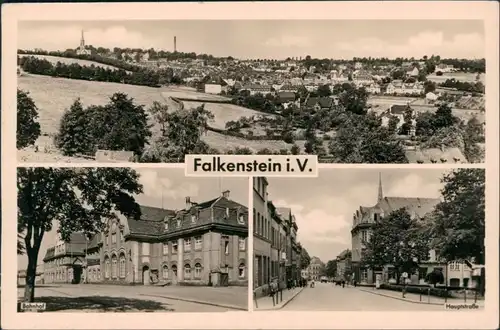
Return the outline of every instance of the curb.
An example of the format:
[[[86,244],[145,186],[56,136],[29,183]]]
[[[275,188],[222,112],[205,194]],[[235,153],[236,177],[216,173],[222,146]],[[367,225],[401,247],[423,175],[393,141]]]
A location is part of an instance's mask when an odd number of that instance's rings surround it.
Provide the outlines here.
[[[302,288],[292,295],[291,298],[286,301],[280,306],[275,306],[274,308],[262,309],[256,308],[255,311],[272,311],[279,310],[283,308],[288,304],[296,297],[306,288],[304,287],[302,287]]]
[[[235,310],[248,311],[248,308],[245,308],[238,306],[221,304],[203,301],[196,300],[192,299],[181,298],[177,297],[160,295],[148,294],[140,294],[140,296],[145,296],[161,298],[180,301],[193,303],[212,306],[231,309]]]
[[[431,305],[441,306],[445,304],[444,303],[440,303],[424,302],[416,301],[398,297],[393,296],[381,293],[378,293],[366,290],[360,289],[359,288],[360,291],[365,292],[372,294],[386,297],[402,301],[410,303],[418,304]]]

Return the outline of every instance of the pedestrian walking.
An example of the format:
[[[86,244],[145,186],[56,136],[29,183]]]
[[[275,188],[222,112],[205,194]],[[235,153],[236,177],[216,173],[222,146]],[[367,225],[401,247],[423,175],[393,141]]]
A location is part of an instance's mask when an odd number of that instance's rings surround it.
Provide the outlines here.
[[[354,287],[357,287],[357,282],[355,279],[353,282]]]
[[[342,288],[346,287],[345,286],[345,280],[342,280]]]

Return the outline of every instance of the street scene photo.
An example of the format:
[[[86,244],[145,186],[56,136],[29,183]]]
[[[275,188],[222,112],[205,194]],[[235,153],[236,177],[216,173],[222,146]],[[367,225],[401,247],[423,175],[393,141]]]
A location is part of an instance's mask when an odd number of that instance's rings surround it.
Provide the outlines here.
[[[55,162],[72,163],[105,162],[183,163],[187,154],[288,155],[317,155],[321,163],[483,163],[485,151],[485,33],[483,20],[202,20],[22,21],[18,24],[17,75],[17,159],[21,162]]]
[[[145,168],[135,169],[115,167],[111,168],[17,168],[18,208],[17,258],[18,266],[18,311],[59,312],[207,312],[246,311],[248,307],[248,262],[249,258],[248,233],[248,178],[187,178],[182,168]]]
[[[439,311],[445,309],[484,310],[485,277],[485,170],[478,169],[322,169],[317,178],[254,178],[253,206],[254,240],[253,282],[255,310],[312,311]]]

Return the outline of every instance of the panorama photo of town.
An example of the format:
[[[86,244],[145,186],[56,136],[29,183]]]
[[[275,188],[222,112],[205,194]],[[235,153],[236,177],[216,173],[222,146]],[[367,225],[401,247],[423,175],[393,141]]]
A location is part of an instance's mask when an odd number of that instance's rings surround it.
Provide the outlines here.
[[[479,163],[484,162],[485,90],[484,27],[482,21],[438,20],[383,20],[279,21],[165,21],[89,21],[81,22],[23,21],[18,24],[17,158],[22,162],[116,162],[171,163],[184,162],[185,154],[317,154],[321,163]]]

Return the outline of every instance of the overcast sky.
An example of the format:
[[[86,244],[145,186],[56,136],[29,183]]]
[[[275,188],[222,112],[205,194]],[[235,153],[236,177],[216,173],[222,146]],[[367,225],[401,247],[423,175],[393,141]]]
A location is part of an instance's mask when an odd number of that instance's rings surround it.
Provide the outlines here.
[[[351,231],[353,213],[361,206],[373,206],[377,203],[379,175],[381,172],[384,197],[408,197],[439,198],[442,187],[440,180],[446,171],[440,170],[417,170],[413,169],[407,170],[396,169],[384,170],[358,169],[321,169],[317,178],[269,178],[269,197],[275,205],[280,206],[290,207],[297,218],[298,232],[298,239],[311,256],[317,256],[324,262],[333,259],[344,249],[351,249]]]
[[[142,205],[157,207],[162,207],[162,191],[163,193],[163,207],[167,209],[183,209],[185,206],[185,197],[190,197],[193,202],[203,202],[220,196],[222,191],[226,190],[230,190],[230,199],[248,207],[248,178],[190,178],[184,176],[184,169],[137,169],[141,176],[139,182],[143,185],[144,194],[136,196],[136,201]],[[56,243],[57,228],[57,224],[52,231],[45,233],[38,258],[38,264],[43,263],[43,259],[47,248],[52,246]],[[26,269],[27,263],[27,256],[18,256],[18,269]]]
[[[84,30],[86,43],[96,47],[151,48],[173,51],[173,37],[177,35],[177,51],[190,52],[211,54],[217,56],[231,56],[239,58],[281,58],[311,55],[320,58],[385,57],[420,57],[434,54],[443,57],[472,58],[481,58],[485,57],[484,28],[483,22],[478,20],[270,20],[266,21],[244,20],[213,21],[190,20],[150,20],[146,21],[74,21],[70,22],[58,21],[27,21],[18,23],[18,47],[22,49],[42,48],[48,50],[64,50],[68,48],[76,48],[79,44],[82,29]]]

